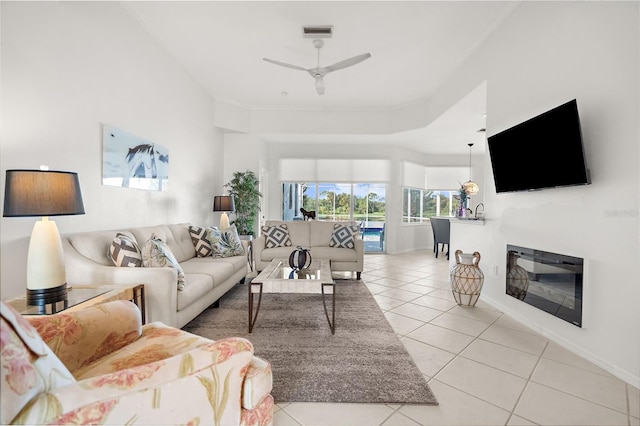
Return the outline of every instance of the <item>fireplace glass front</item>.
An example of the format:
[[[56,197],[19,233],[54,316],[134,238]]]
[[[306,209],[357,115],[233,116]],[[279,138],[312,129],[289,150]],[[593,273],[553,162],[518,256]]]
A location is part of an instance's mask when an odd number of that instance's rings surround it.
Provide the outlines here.
[[[507,245],[506,293],[509,295],[579,327],[582,327],[583,277],[583,259],[549,252],[511,245]]]

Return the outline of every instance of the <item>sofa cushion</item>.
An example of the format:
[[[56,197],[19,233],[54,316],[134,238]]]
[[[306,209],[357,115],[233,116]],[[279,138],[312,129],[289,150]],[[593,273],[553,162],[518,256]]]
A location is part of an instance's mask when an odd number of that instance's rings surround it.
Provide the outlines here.
[[[178,271],[177,290],[183,290],[186,284],[184,272],[171,250],[165,242],[153,235],[143,244],[142,250],[143,265],[146,267],[174,267]]]
[[[264,224],[267,226],[273,226],[285,224],[288,228],[290,238],[293,246],[299,246],[307,248],[313,245],[310,239],[310,228],[318,221],[268,221]]]
[[[182,291],[178,292],[177,297],[177,311],[180,311],[192,305],[193,303],[206,297],[207,293],[213,290],[214,284],[212,277],[206,274],[195,274],[192,273],[186,274],[186,278],[190,284]]]
[[[322,246],[329,247],[329,244],[334,231],[334,225],[338,222],[332,221],[314,221],[311,223],[309,223],[310,229],[310,247],[317,247]],[[350,222],[339,222],[342,224],[347,224]]]
[[[74,249],[83,256],[91,260],[104,266],[113,266],[113,265],[108,249],[113,240],[115,233],[114,231],[95,231],[93,232],[84,232],[71,234],[67,237],[69,242]]]
[[[76,371],[76,377],[81,380],[115,372],[161,360],[167,359],[173,356],[182,354],[192,349],[211,343],[211,340],[174,328],[158,322],[153,322],[142,327],[142,336],[123,350],[116,351]]]
[[[265,248],[286,247],[292,247],[292,242],[289,235],[288,224],[280,224],[273,226],[263,226],[262,229],[265,239]]]
[[[143,227],[128,229],[131,233],[139,243],[141,247],[152,237],[164,241],[166,244],[168,241],[168,228],[164,225],[160,225],[156,226]]]
[[[196,257],[180,264],[187,275],[194,274],[200,274],[207,275],[212,279],[214,287],[221,284],[231,277],[235,272],[233,263],[224,261],[227,259],[235,259],[233,258],[216,259],[210,258],[198,258]],[[237,256],[245,262],[246,262],[246,258],[243,256]]]
[[[141,251],[134,237],[130,234],[118,232],[109,247],[109,255],[114,265],[120,267],[140,267],[143,265]]]
[[[276,259],[288,259],[291,253],[295,248],[289,247],[274,247],[276,248],[261,250],[261,259],[258,259],[264,262],[269,261]],[[313,259],[313,247],[310,252]]]
[[[215,258],[224,258],[244,254],[244,250],[235,225],[231,225],[228,229],[221,230],[216,227],[207,228],[207,239],[209,240],[212,250],[212,256]]]
[[[172,224],[170,225],[161,225],[128,229],[134,236],[136,240],[141,245],[154,235],[165,243],[170,249],[178,262],[182,262],[196,256],[195,250],[188,230],[189,224]]]
[[[336,223],[331,237],[329,242],[329,246],[332,247],[355,249],[355,238],[359,231],[358,226],[351,225],[345,224],[340,224]]]
[[[247,256],[243,254],[243,255],[224,258],[218,259],[223,263],[231,265],[233,269],[233,273],[242,270],[246,273],[248,272],[248,261]]]
[[[312,247],[311,254],[314,260],[327,259],[333,262],[337,261],[344,262],[357,262],[357,251],[353,249],[340,248],[334,247]]]
[[[212,249],[211,244],[207,238],[208,228],[204,227],[193,226],[189,226],[189,233],[195,249],[197,257],[207,257],[212,255]]]
[[[196,256],[195,250],[188,229],[190,224],[186,223],[180,224],[172,224],[166,225],[170,232],[171,237],[166,241],[174,254],[178,262],[183,262]]]
[[[133,302],[126,300],[114,300],[78,310],[66,310],[52,315],[36,315],[25,317],[38,332],[45,342],[70,371],[74,375],[77,370],[101,357],[119,349],[131,343],[139,338],[141,334],[142,319],[140,309]]]

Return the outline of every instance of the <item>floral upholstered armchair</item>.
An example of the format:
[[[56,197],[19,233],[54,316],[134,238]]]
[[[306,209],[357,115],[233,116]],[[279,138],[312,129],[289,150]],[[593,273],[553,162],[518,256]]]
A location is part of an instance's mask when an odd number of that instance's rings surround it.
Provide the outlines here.
[[[273,399],[271,395],[272,379],[270,363],[254,356],[252,344],[244,338],[229,338],[212,341],[157,322],[141,326],[140,312],[132,302],[114,301],[77,311],[45,316],[22,317],[4,302],[0,302],[1,323],[0,348],[1,367],[0,424],[101,424],[270,425],[272,421]]]

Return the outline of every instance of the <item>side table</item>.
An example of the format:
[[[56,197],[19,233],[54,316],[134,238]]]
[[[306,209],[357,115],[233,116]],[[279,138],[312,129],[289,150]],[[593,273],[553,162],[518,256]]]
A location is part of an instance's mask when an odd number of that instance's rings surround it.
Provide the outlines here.
[[[28,305],[26,301],[26,296],[9,300],[5,301],[23,315],[49,315],[64,311],[73,311],[82,309],[115,300],[128,300],[137,305],[141,312],[142,324],[146,324],[146,316],[144,286],[142,283],[135,285],[99,285],[95,286],[85,285],[76,285],[68,287],[68,292],[67,299],[57,302],[44,305]]]

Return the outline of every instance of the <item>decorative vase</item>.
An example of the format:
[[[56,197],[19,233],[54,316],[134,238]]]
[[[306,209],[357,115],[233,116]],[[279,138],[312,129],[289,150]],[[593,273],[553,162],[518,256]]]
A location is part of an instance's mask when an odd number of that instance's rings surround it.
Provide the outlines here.
[[[299,270],[308,268],[311,264],[312,260],[310,253],[310,249],[303,249],[302,247],[298,246],[296,250],[295,250],[290,254],[288,262],[290,267],[295,270]]]
[[[457,211],[457,217],[462,218],[466,217],[466,210],[464,202],[461,201],[459,207]]]
[[[456,265],[454,265],[450,272],[450,279],[454,298],[458,305],[469,307],[473,307],[479,299],[484,280],[484,275],[482,271],[478,266],[481,256],[477,251],[472,254],[464,253],[460,250],[456,250],[455,255]]]
[[[506,281],[506,293],[520,300],[524,300],[527,294],[530,281],[527,271],[522,267],[517,264],[517,262],[520,257],[515,252],[508,251]]]

